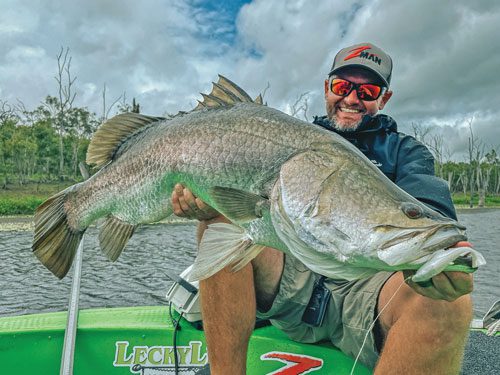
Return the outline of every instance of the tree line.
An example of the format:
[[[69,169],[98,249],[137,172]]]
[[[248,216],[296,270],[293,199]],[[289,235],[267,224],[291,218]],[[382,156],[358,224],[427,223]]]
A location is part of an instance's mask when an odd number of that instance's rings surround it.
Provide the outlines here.
[[[81,178],[79,164],[85,161],[86,151],[92,135],[103,119],[86,108],[72,106],[66,109],[59,97],[47,96],[42,104],[33,110],[28,110],[22,106],[12,106],[5,102],[0,102],[0,187],[5,189],[8,185],[70,180],[75,181]],[[446,154],[446,149],[442,137],[414,128],[414,136],[428,146],[435,156],[436,164],[436,174],[448,182],[451,191],[471,197],[476,194],[479,198],[479,205],[484,204],[484,200],[487,195],[499,196],[500,192],[500,159],[495,149],[490,149],[487,153],[485,146],[475,137],[471,127],[469,141],[468,160],[458,162],[449,160]],[[131,105],[123,103],[118,107],[117,112],[138,111],[138,107],[135,102]]]
[[[500,193],[500,159],[496,149],[488,145],[474,134],[473,123],[474,119],[470,117],[467,121],[469,134],[466,149],[466,155],[463,162],[451,161],[452,154],[449,150],[444,139],[443,135],[436,131],[436,127],[423,127],[419,124],[411,124],[414,137],[426,145],[434,155],[436,175],[447,181],[450,188],[451,192],[455,194],[460,193],[467,198],[467,203],[470,207],[474,207],[474,197],[477,197],[477,205],[481,207],[485,206],[486,196],[498,197]]]

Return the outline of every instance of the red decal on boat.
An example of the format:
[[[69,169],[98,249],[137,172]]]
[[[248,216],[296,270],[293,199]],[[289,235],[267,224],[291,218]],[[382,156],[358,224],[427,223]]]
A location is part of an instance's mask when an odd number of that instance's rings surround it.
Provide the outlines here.
[[[318,358],[290,353],[278,352],[269,352],[261,356],[261,360],[277,360],[288,365],[274,372],[267,374],[268,375],[296,375],[305,374],[314,371],[319,370],[323,364],[323,360]]]

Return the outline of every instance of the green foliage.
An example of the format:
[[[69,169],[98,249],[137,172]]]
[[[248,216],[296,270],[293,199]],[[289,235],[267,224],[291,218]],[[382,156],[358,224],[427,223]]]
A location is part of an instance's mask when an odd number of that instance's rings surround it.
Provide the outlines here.
[[[461,193],[457,193],[452,195],[454,205],[461,207],[469,207],[470,201],[470,195],[465,195]],[[500,196],[496,195],[497,196],[486,196],[485,203],[485,207],[500,207]],[[478,195],[476,193],[473,197],[473,207],[477,207],[479,199]]]
[[[14,185],[8,185],[8,189],[0,190],[0,215],[33,214],[37,206],[44,202],[48,198],[56,193],[73,184],[75,181],[69,181],[63,184],[55,183],[33,183],[20,186]]]
[[[96,115],[85,108],[72,108],[64,113],[63,119],[58,114],[60,104],[57,98],[48,96],[42,105],[32,111],[23,110],[20,114],[14,117],[2,117],[0,124],[0,189],[13,182],[21,185],[37,181],[74,180],[80,178],[79,163],[84,161],[91,136],[98,126]],[[60,162],[63,158],[62,171],[60,167]],[[60,148],[62,141],[62,157]]]
[[[29,214],[33,214],[36,208],[42,203],[43,203],[44,199],[33,196],[28,196],[20,198],[12,198],[0,197],[0,215],[6,215]]]

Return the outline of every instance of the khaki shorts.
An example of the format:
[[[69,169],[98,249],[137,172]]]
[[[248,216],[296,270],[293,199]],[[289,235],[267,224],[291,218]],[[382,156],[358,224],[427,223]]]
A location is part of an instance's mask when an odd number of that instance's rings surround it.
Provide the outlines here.
[[[288,335],[292,340],[305,343],[313,343],[325,340],[329,340],[344,353],[354,358],[357,356],[367,332],[375,317],[379,292],[392,273],[388,272],[380,272],[371,277],[356,281],[334,280],[329,279],[325,280],[325,284],[332,292],[332,296],[327,307],[322,326],[314,327],[302,322],[301,318],[310,299],[315,282],[320,276],[306,268],[301,262],[287,254],[279,291],[270,310],[264,313],[258,312],[258,317],[270,320],[273,325]],[[377,350],[372,329],[368,336],[359,360],[366,365],[373,368],[377,362],[379,354]]]

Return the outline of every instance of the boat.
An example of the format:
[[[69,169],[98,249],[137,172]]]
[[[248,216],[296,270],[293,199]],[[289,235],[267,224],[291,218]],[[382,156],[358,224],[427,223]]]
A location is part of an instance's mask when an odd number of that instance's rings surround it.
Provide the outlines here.
[[[207,352],[203,332],[184,318],[179,319],[179,314],[175,313],[170,317],[169,308],[164,306],[142,306],[138,307],[90,309],[79,311],[77,335],[74,350],[73,374],[162,374],[209,374]],[[48,313],[0,318],[0,374],[59,374],[60,370],[67,312]],[[328,344],[313,345],[301,344],[289,340],[271,325],[255,329],[251,339],[248,354],[248,374],[303,374],[307,373],[330,374],[349,374],[354,361]],[[358,363],[354,374],[371,374],[370,370]]]
[[[66,375],[107,374],[125,375],[130,374],[151,375],[182,374],[205,375],[210,374],[206,344],[202,328],[202,322],[196,283],[188,283],[184,278],[187,270],[179,276],[170,276],[175,282],[166,294],[168,303],[164,306],[145,306],[114,308],[98,308],[78,310],[77,300],[80,276],[78,266],[81,262],[81,249],[78,250],[69,311],[32,314],[28,315],[0,317],[0,374],[62,374]],[[354,374],[358,375],[371,374],[372,370],[353,360],[329,343],[304,344],[292,341],[266,321],[258,321],[249,344],[247,367],[249,375],[271,374],[276,375],[322,374],[335,375]],[[483,318],[472,322],[470,339],[465,358],[463,374],[498,374],[500,355],[500,301],[497,301]],[[476,360],[482,354],[482,362]],[[492,372],[488,372],[488,366],[492,367]]]
[[[168,305],[86,309],[78,312],[78,320],[70,374],[139,374],[143,375],[190,374],[202,375],[210,373],[197,290],[197,283],[192,284],[183,279],[187,270],[179,276],[170,276],[176,280],[167,294]],[[4,317],[0,317],[0,374],[52,374],[63,373],[61,361],[64,357],[65,335],[70,328],[68,324],[69,311]],[[350,374],[354,361],[329,343],[302,344],[290,340],[281,332],[264,321],[258,320],[249,344],[247,368],[249,374],[277,374],[288,375],[312,373],[325,374]],[[360,363],[355,366],[354,374],[363,375],[372,372]]]

